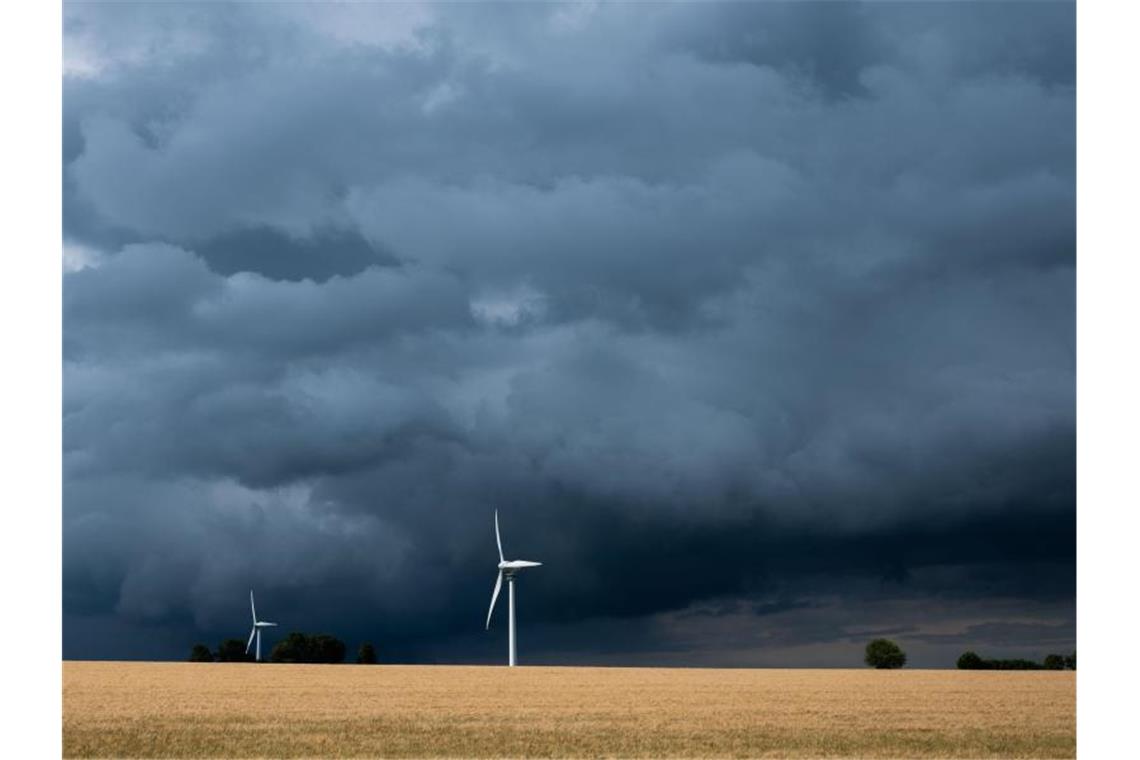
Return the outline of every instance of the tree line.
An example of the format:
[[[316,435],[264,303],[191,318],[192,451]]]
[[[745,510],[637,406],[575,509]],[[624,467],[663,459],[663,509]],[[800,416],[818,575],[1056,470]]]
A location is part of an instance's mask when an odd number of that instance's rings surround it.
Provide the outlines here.
[[[1042,663],[1026,659],[984,659],[973,651],[967,651],[957,659],[957,668],[965,670],[1076,670],[1076,651],[1069,655],[1053,654],[1047,655]],[[866,645],[864,663],[877,669],[896,669],[904,666],[907,658],[905,652],[893,641],[886,639],[875,639]]]
[[[269,661],[276,663],[302,663],[339,664],[345,661],[347,647],[342,640],[327,634],[310,634],[291,632],[271,649]],[[972,651],[967,651],[957,659],[957,669],[969,670],[1076,670],[1076,651],[1068,655],[1048,654],[1042,663],[1026,659],[985,659]],[[246,653],[246,642],[240,639],[231,638],[223,641],[215,652],[200,642],[193,647],[189,658],[190,662],[254,662],[253,656]],[[866,645],[864,663],[877,669],[895,669],[903,667],[907,660],[906,654],[896,642],[886,639],[874,639]],[[373,643],[365,641],[359,646],[355,660],[356,664],[376,664],[378,660]]]
[[[270,662],[283,663],[339,664],[345,662],[347,647],[343,641],[328,634],[309,634],[298,632],[292,632],[272,647],[269,657]],[[216,651],[212,651],[203,643],[194,644],[189,658],[190,662],[254,662],[254,655],[246,653],[247,645],[242,639],[230,638],[222,641]],[[355,659],[357,664],[377,664],[377,656],[373,644],[367,641],[360,644]]]
[[[1069,655],[1050,654],[1045,657],[1043,662],[1038,662],[1026,659],[985,659],[972,651],[967,651],[960,656],[957,662],[958,669],[969,670],[1076,670],[1076,651]]]

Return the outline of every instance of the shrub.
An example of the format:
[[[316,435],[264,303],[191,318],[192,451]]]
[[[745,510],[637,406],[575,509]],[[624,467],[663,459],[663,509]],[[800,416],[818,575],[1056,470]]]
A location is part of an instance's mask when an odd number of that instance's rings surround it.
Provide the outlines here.
[[[371,642],[364,642],[359,647],[356,660],[357,664],[377,664],[377,659],[375,650]]]
[[[270,661],[280,663],[318,663],[329,664],[344,662],[346,647],[342,641],[326,634],[310,635],[298,632],[292,632],[275,645],[270,655]]]
[[[986,669],[986,662],[978,655],[972,651],[967,651],[958,658],[957,665],[957,669],[974,670]]]
[[[308,638],[303,633],[291,632],[283,639],[277,642],[272,649],[269,658],[272,663],[297,663],[306,661],[307,644]]]
[[[989,660],[986,661],[986,669],[1001,670],[1039,670],[1044,668],[1041,664],[1030,660],[1017,658],[1019,659]]]
[[[215,657],[218,662],[252,662],[255,657],[246,653],[246,642],[240,639],[236,639],[231,638],[225,640],[220,644]]]
[[[194,645],[188,660],[190,662],[214,662],[214,657],[208,647],[203,644],[199,643]]]
[[[313,638],[313,662],[333,664],[344,662],[347,651],[346,645],[338,639],[330,635],[324,634],[319,634]]]
[[[885,639],[876,639],[868,643],[865,652],[865,663],[869,666],[878,669],[894,669],[903,667],[906,661],[906,655],[895,642]]]
[[[1031,660],[1018,658],[1012,659],[983,659],[970,650],[960,656],[957,665],[959,669],[1004,670],[1039,670],[1043,669],[1058,670],[1068,667],[1069,657],[1053,654],[1047,656],[1043,664]],[[1075,670],[1075,652],[1071,657]]]

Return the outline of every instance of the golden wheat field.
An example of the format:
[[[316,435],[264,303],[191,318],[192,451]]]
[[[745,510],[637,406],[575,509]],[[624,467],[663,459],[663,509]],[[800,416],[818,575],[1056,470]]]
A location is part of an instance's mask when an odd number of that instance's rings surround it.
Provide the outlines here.
[[[1075,678],[1072,672],[1030,672],[607,668],[296,665],[88,662],[63,663],[63,744],[65,757],[813,757],[1075,757]]]

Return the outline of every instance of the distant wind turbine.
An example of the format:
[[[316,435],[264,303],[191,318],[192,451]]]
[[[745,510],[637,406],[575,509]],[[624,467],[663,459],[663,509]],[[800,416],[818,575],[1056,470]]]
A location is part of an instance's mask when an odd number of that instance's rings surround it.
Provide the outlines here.
[[[251,610],[253,621],[253,627],[247,644],[246,653],[247,655],[256,637],[256,651],[255,660],[261,662],[260,652],[261,644],[261,629],[265,627],[276,627],[278,624],[274,622],[259,621],[256,614],[253,589],[250,593]]]
[[[501,587],[505,575],[509,585],[509,667],[517,666],[516,640],[515,597],[515,575],[520,569],[539,566],[543,563],[521,560],[506,561],[503,554],[498,518],[496,509],[495,514],[495,529],[500,561],[498,565],[499,571],[487,617],[486,629],[489,630],[491,618]]]

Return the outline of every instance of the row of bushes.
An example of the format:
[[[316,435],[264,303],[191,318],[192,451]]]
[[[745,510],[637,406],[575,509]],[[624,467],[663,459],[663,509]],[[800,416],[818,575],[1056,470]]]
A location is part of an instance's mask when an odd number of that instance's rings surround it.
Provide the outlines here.
[[[1076,670],[1076,651],[1067,656],[1057,654],[1048,654],[1042,663],[1025,659],[984,659],[972,651],[967,651],[960,656],[957,662],[958,669],[976,670]]]
[[[1076,670],[1076,651],[1067,656],[1057,654],[1049,654],[1041,663],[1026,659],[984,659],[972,651],[967,651],[958,658],[957,666],[960,670]],[[894,669],[903,667],[907,661],[906,654],[895,642],[885,639],[875,639],[867,644],[865,652],[865,662],[868,666],[880,669]]]
[[[328,634],[309,635],[292,631],[274,646],[270,654],[270,661],[278,663],[302,663],[335,664],[344,662],[347,649],[344,642]]]
[[[310,663],[331,664],[344,663],[347,651],[344,642],[328,634],[311,635],[298,632],[292,632],[274,646],[270,653],[269,661],[277,663]],[[203,644],[195,644],[188,659],[192,662],[254,662],[254,655],[246,653],[246,642],[233,638],[222,641],[215,653]],[[377,664],[376,650],[370,642],[363,642],[358,649],[356,660],[357,664]]]

